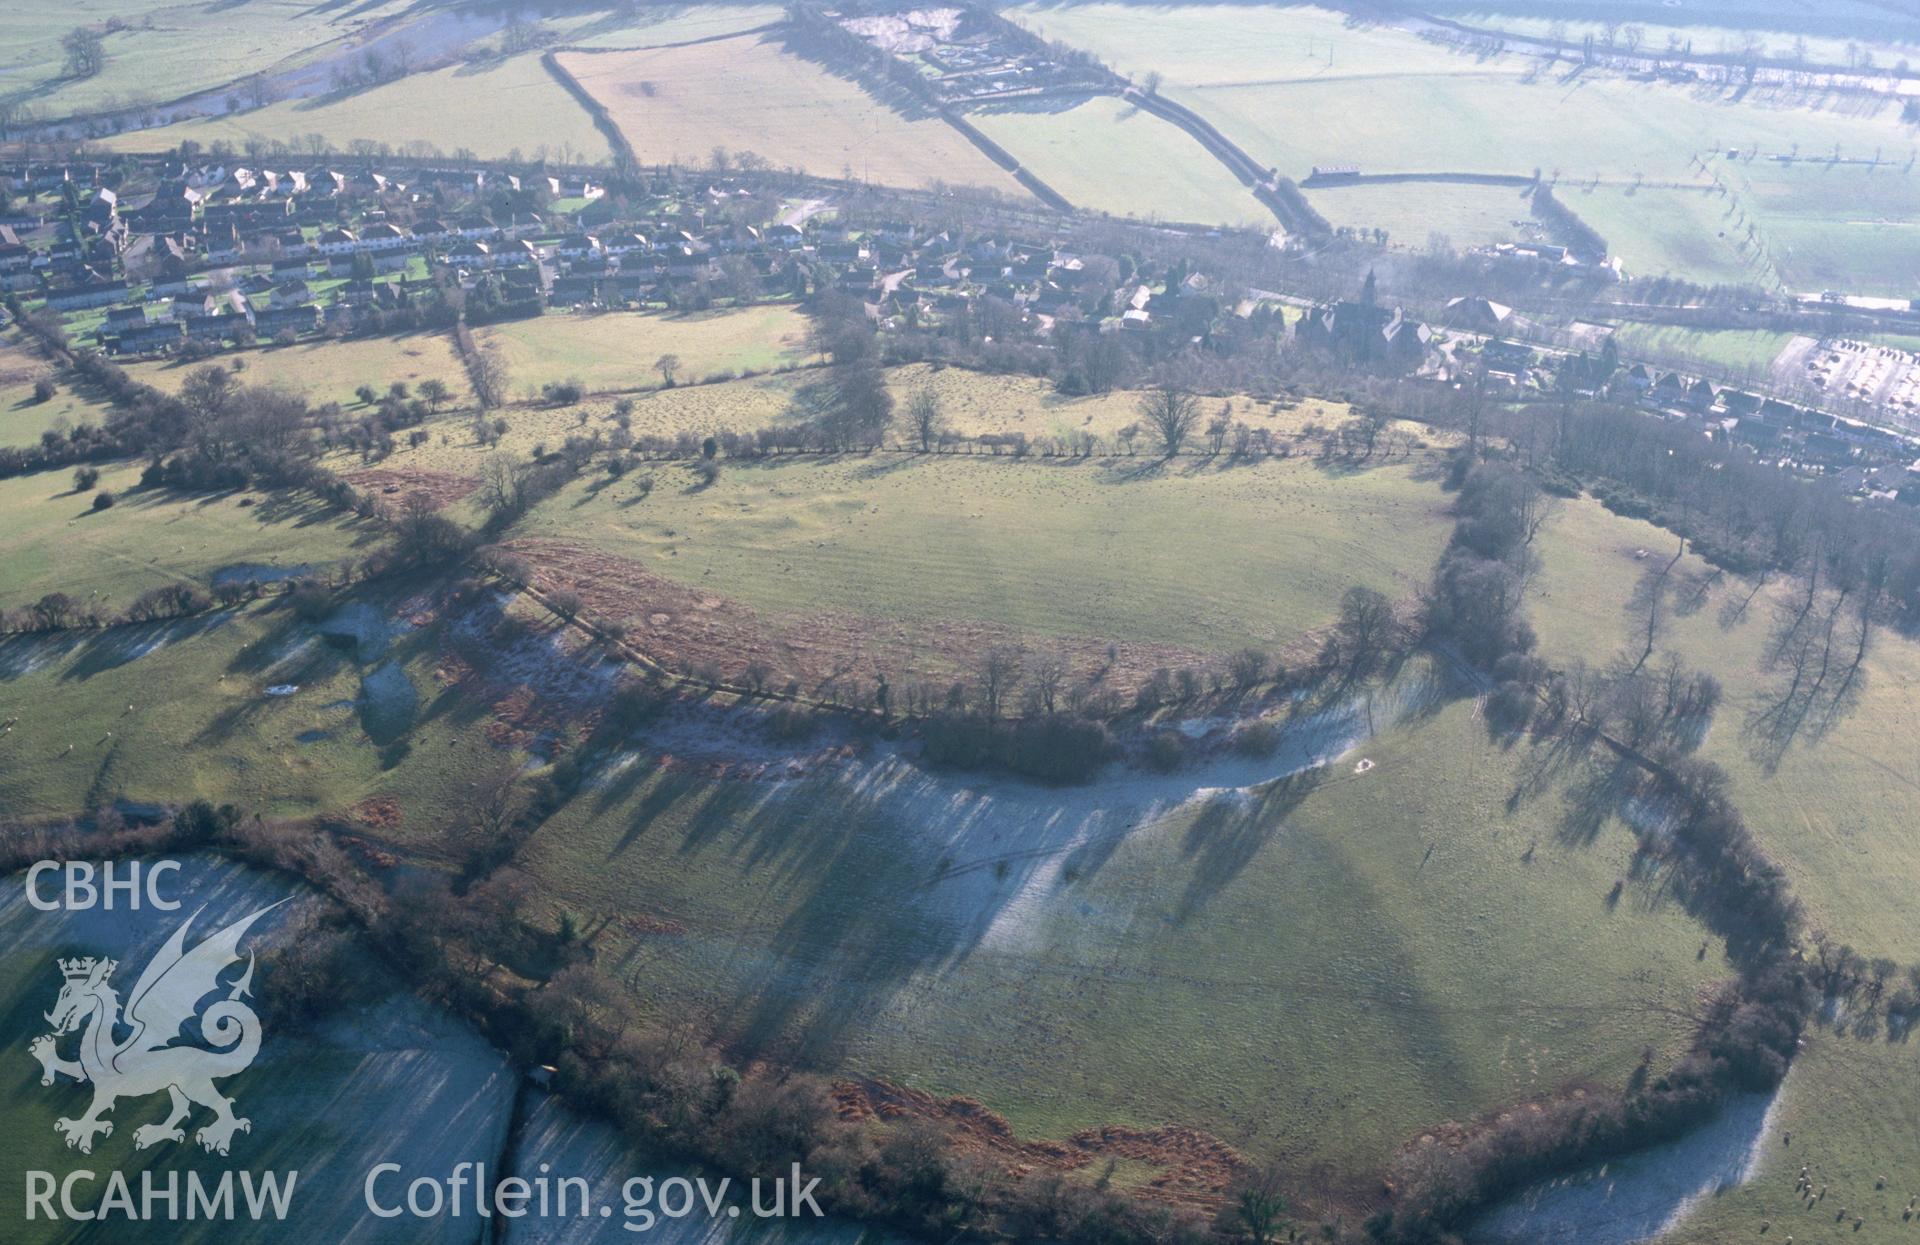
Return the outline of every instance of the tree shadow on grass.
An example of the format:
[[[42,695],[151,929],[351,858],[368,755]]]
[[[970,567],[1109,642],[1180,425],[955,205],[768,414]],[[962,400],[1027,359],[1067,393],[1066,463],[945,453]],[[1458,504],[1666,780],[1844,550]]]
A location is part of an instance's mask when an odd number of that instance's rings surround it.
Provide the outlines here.
[[[923,453],[916,451],[892,452],[869,457],[852,472],[854,478],[862,481],[879,479],[940,461],[943,456]]]
[[[197,637],[227,624],[235,616],[232,610],[216,610],[184,618],[152,623],[126,624],[88,633],[74,659],[61,674],[61,681],[84,681],[96,675],[120,668],[178,642]]]
[[[1621,802],[1634,793],[1640,772],[1633,762],[1605,751],[1588,754],[1586,763],[1565,786],[1557,832],[1563,842],[1575,846],[1591,845],[1621,807]]]
[[[83,644],[88,633],[69,631],[38,633],[17,633],[0,638],[0,682],[10,682],[31,674],[63,660]]]
[[[1255,791],[1217,796],[1204,804],[1189,826],[1181,844],[1181,857],[1192,865],[1193,871],[1176,906],[1176,923],[1184,924],[1198,914],[1235,880],[1283,826],[1286,817],[1327,779],[1327,768],[1320,767],[1289,776]]]
[[[1109,466],[1108,480],[1112,483],[1124,484],[1172,476],[1178,462],[1176,458],[1155,454],[1151,456],[1141,454],[1139,463],[1122,468],[1116,463]]]

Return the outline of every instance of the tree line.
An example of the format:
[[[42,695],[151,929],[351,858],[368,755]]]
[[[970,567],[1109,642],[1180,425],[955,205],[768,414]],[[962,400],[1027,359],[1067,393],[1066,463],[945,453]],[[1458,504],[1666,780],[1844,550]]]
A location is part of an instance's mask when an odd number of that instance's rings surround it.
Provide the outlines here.
[[[1473,1122],[1461,1144],[1411,1144],[1396,1157],[1388,1176],[1394,1204],[1366,1225],[1372,1239],[1402,1245],[1447,1241],[1487,1207],[1536,1181],[1645,1148],[1704,1124],[1735,1093],[1771,1089],[1783,1079],[1820,994],[1797,954],[1803,919],[1785,872],[1769,857],[1732,802],[1725,773],[1691,754],[1720,699],[1718,683],[1671,660],[1647,674],[1648,654],[1629,655],[1602,675],[1578,666],[1561,672],[1532,656],[1533,638],[1521,604],[1524,586],[1537,561],[1529,547],[1550,497],[1523,467],[1510,463],[1478,463],[1462,458],[1455,536],[1439,562],[1427,603],[1429,627],[1496,680],[1488,707],[1499,729],[1558,739],[1569,748],[1610,750],[1631,761],[1636,776],[1615,798],[1639,800],[1662,814],[1660,827],[1639,827],[1639,858],[1665,860],[1690,911],[1724,940],[1737,974],[1710,999],[1685,1055],[1669,1069],[1644,1066],[1625,1087],[1558,1095],[1532,1107]]]

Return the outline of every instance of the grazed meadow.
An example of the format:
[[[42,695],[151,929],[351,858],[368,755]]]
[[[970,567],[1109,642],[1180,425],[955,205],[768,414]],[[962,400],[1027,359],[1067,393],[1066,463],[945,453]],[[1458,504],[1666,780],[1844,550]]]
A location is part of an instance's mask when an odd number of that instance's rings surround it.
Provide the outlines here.
[[[617,741],[518,859],[537,925],[577,922],[645,1011],[707,1022],[745,1053],[977,1100],[1030,1139],[1108,1125],[1191,1125],[1296,1173],[1315,1198],[1362,1205],[1392,1151],[1429,1128],[1584,1083],[1614,1085],[1678,1052],[1727,959],[1617,815],[1617,783],[1532,741],[1496,737],[1468,681],[1440,654],[1418,653],[1389,680],[1321,701],[1270,702],[1283,742],[1263,760],[1215,748],[1170,776],[1114,767],[1084,790],[925,770],[896,741],[826,723],[803,741],[776,739],[761,711],[724,694]],[[1432,430],[1396,424],[1377,460],[1316,461],[1316,430],[1352,414],[1333,401],[1207,400],[1290,448],[1285,460],[1113,453],[1142,395],[1062,396],[1044,379],[911,364],[885,373],[896,403],[931,389],[954,433],[1103,438],[1094,457],[913,452],[897,427],[882,452],[723,461],[713,479],[666,460],[574,481],[499,534],[547,587],[576,590],[638,650],[683,665],[770,653],[775,673],[970,677],[984,641],[1071,650],[1087,670],[1108,646],[1210,668],[1241,647],[1304,656],[1355,584],[1412,605],[1453,527]],[[1904,295],[1920,262],[1914,130],[1890,111],[1823,96],[1644,83],[1506,56],[1475,57],[1309,6],[1024,5],[1012,14],[1195,107],[1261,161],[1298,178],[1312,166],[1542,175],[1615,246],[1629,274]],[[277,598],[180,622],[0,640],[0,807],[29,817],[204,797],[291,819],[327,814],[420,869],[453,868],[474,846],[462,809],[505,766],[537,773],[595,723],[614,665],[527,597],[456,618],[434,595],[384,583],[340,595],[349,630],[317,628]],[[218,360],[240,378],[364,413],[358,387],[440,380],[453,394],[414,444],[376,463],[337,448],[327,466],[470,481],[488,459],[610,429],[621,397],[636,437],[752,431],[793,421],[797,391],[819,377],[797,308],[689,314],[555,314],[476,330],[510,374],[499,444],[478,444],[466,369],[442,333],[255,349]],[[1787,733],[1770,721],[1769,631],[1793,589],[1742,581],[1685,555],[1666,584],[1655,646],[1717,675],[1728,695],[1701,747],[1819,927],[1873,955],[1920,959],[1912,906],[1920,643],[1880,628],[1853,702]],[[1024,192],[948,125],[898,113],[748,30],[780,14],[749,7],[556,21],[562,58],[647,162],[706,163],[720,147],[827,177]],[[67,470],[0,480],[0,606],[58,589],[109,609],[169,581],[209,585],[223,568],[332,567],[370,552],[377,526],[297,499],[143,491],[134,460],[102,471],[117,503],[98,512]],[[1790,1176],[1809,1161],[1846,1203],[1893,1229],[1920,1151],[1920,1075],[1911,1046],[1824,1026],[1812,1030],[1780,1107],[1794,1141],[1678,1229],[1684,1245],[1749,1241],[1761,1219],[1800,1241],[1867,1239],[1798,1205]],[[116,150],[263,139],[607,158],[587,111],[529,54],[436,69],[365,91],[116,136]],[[54,81],[59,33],[105,12],[84,1],[0,14],[7,67],[48,108],[186,91],[321,50],[392,7],[292,14],[283,6],[154,5],[109,39],[110,73],[80,84]],[[1265,225],[1252,197],[1185,134],[1110,97],[980,113],[974,122],[1078,204],[1121,215]],[[1634,651],[1645,630],[1643,582],[1677,538],[1581,498],[1540,531],[1529,602],[1543,657],[1559,666]],[[1515,236],[1527,207],[1512,189],[1393,184],[1308,191],[1332,223],[1464,245]],[[0,347],[0,445],[106,416],[85,393],[32,394],[48,365],[10,336]],[[1766,366],[1784,334],[1622,327],[1622,352],[1748,370]],[[1517,24],[1591,21],[1587,4],[1463,2],[1448,13]],[[26,1034],[41,957],[0,960],[6,1041]],[[1831,14],[1748,0],[1821,48],[1832,45]],[[1165,711],[1155,726],[1216,744],[1223,722]],[[136,378],[177,389],[191,367],[140,362]],[[217,58],[190,55],[219,21],[233,29]],[[588,395],[554,404],[539,389],[574,378]],[[684,383],[665,388],[652,363],[677,354]],[[1702,2],[1687,13],[1705,31],[1728,6]],[[524,690],[565,690],[532,714]],[[477,496],[444,512],[477,523]]]

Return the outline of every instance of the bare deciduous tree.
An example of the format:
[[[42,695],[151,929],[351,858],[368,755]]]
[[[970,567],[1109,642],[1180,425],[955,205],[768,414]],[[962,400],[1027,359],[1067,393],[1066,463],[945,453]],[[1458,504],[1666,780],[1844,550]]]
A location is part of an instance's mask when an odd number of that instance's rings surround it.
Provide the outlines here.
[[[1338,645],[1346,677],[1350,680],[1364,679],[1376,672],[1393,647],[1398,627],[1392,604],[1381,592],[1361,586],[1354,586],[1343,595],[1337,629]]]
[[[930,386],[923,386],[909,397],[906,409],[907,423],[917,441],[922,452],[929,452],[944,432],[944,418],[938,396]]]
[[[483,407],[497,406],[505,402],[510,381],[510,371],[505,359],[497,349],[489,348],[475,352],[472,356],[471,371],[477,398]]]
[[[1171,385],[1165,385],[1144,395],[1140,400],[1139,408],[1142,418],[1158,439],[1165,455],[1170,458],[1178,454],[1197,423],[1200,415],[1200,401],[1193,395]]]
[[[61,45],[66,57],[64,66],[68,77],[81,78],[91,77],[100,73],[105,63],[104,37],[100,32],[87,27],[77,27],[61,38]]]
[[[1019,649],[995,645],[983,655],[979,672],[978,701],[982,713],[989,718],[996,718],[1018,682],[1021,662]]]
[[[1029,690],[1033,697],[1035,706],[1041,713],[1052,716],[1056,711],[1061,691],[1065,685],[1067,676],[1067,663],[1063,654],[1057,652],[1039,656],[1031,665],[1027,674]]]

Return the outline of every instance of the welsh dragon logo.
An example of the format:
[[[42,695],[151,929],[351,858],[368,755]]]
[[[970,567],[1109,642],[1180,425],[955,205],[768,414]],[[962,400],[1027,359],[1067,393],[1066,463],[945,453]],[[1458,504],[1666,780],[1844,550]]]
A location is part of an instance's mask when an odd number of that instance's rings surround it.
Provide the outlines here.
[[[235,1132],[250,1132],[250,1121],[233,1113],[233,1102],[213,1085],[248,1068],[258,1053],[261,1037],[260,1019],[247,1003],[255,964],[249,952],[245,971],[225,989],[225,996],[201,1008],[204,998],[222,989],[219,978],[241,958],[236,948],[248,929],[277,903],[226,926],[187,950],[184,939],[200,908],[179,926],[138,977],[123,1007],[111,980],[118,962],[90,957],[58,962],[64,982],[53,1010],[45,1016],[54,1030],[31,1041],[28,1050],[42,1066],[42,1086],[62,1076],[93,1085],[93,1103],[80,1119],[58,1118],[54,1128],[80,1153],[91,1153],[96,1137],[112,1134],[112,1122],[104,1118],[120,1098],[140,1098],[166,1091],[171,1105],[165,1121],[141,1125],[133,1134],[138,1148],[186,1139],[182,1127],[195,1104],[212,1111],[215,1118],[197,1131],[196,1138],[207,1151],[227,1156]],[[77,1060],[62,1059],[57,1049],[60,1039],[80,1029]],[[202,1046],[181,1044],[186,1026],[197,1018]]]

